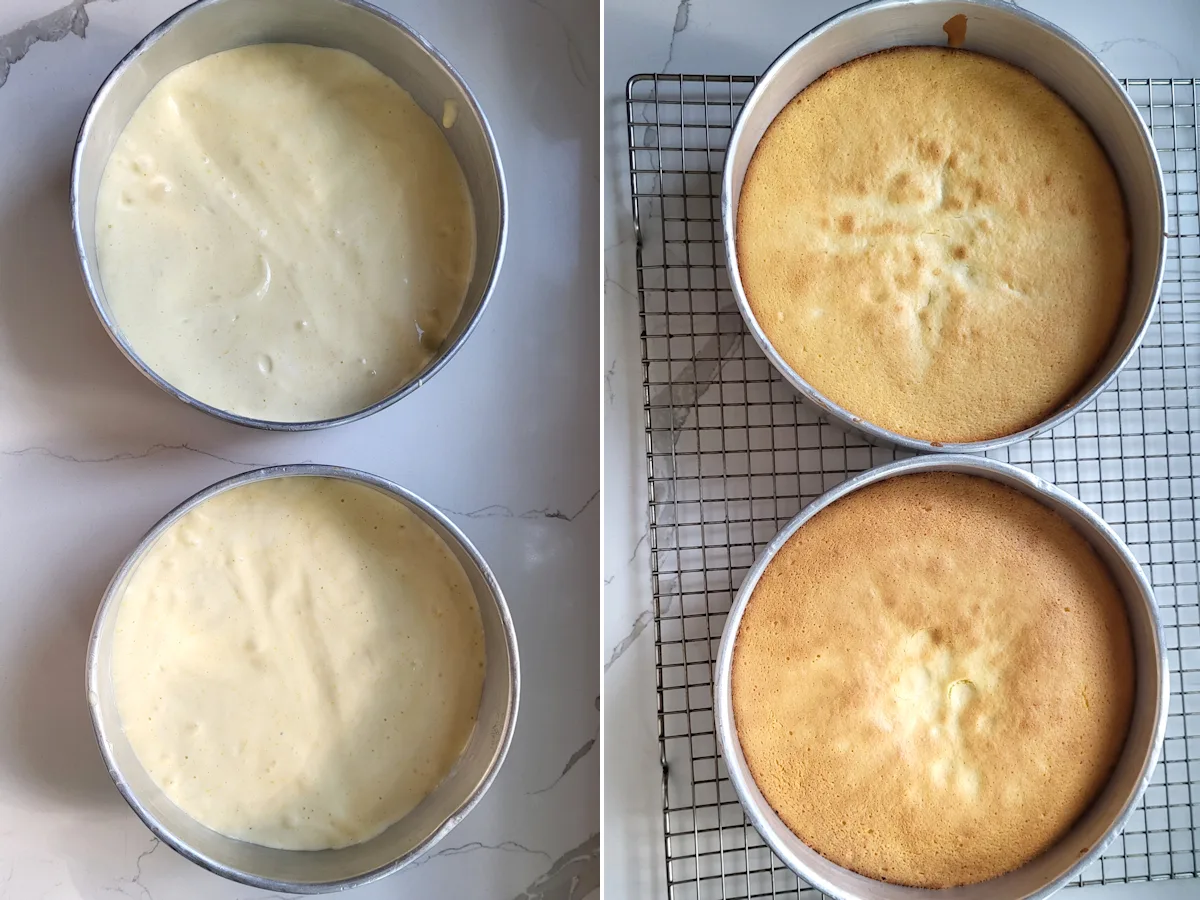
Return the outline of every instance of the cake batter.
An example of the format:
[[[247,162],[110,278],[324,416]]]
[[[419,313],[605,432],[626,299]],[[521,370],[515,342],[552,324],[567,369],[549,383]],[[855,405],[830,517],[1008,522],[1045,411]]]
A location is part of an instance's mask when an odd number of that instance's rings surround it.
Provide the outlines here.
[[[258,44],[211,55],[170,73],[147,95],[118,139],[100,184],[96,216],[98,260],[103,288],[118,326],[137,354],[168,382],[199,401],[239,415],[275,421],[310,421],[351,414],[387,396],[417,375],[436,354],[456,320],[473,270],[475,224],[463,173],[439,126],[397,84],[362,59],[344,51],[303,45]]]
[[[277,848],[311,850],[341,847],[370,839],[417,805],[453,767],[472,732],[481,696],[485,661],[481,616],[466,573],[445,543],[401,502],[364,485],[333,478],[287,477],[252,483],[217,495],[186,514],[158,539],[134,571],[120,600],[112,659],[116,700],[124,732],[150,777],[178,807],[206,826],[231,837]]]

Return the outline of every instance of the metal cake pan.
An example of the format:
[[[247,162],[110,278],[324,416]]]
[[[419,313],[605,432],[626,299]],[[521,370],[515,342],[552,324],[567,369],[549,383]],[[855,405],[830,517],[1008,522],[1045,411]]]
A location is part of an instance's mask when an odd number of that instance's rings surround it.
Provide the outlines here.
[[[113,69],[92,100],[76,138],[70,182],[72,228],[84,280],[97,315],[117,347],[150,381],[185,403],[221,419],[256,428],[284,431],[312,430],[357,420],[383,409],[420,387],[447,363],[472,333],[492,294],[505,252],[507,229],[507,197],[502,164],[488,121],[470,89],[451,65],[428,41],[395,17],[361,0],[198,0],[155,28]],[[459,110],[453,127],[442,130],[463,171],[472,200],[476,231],[475,267],[458,317],[435,357],[420,372],[376,402],[354,412],[332,418],[300,422],[257,419],[220,409],[180,391],[148,365],[128,342],[111,313],[98,268],[94,225],[98,187],[111,151],[124,128],[143,99],[162,78],[179,67],[212,54],[242,46],[267,42],[300,43],[346,50],[366,60],[409,92],[420,107],[437,122],[442,122],[444,103],[451,100]]]
[[[394,872],[416,859],[452,830],[475,806],[494,780],[510,745],[517,715],[520,681],[516,635],[505,599],[490,567],[465,536],[449,519],[415,494],[377,476],[334,466],[306,464],[260,468],[219,482],[190,497],[161,519],[145,536],[116,572],[100,603],[87,650],[86,675],[88,706],[103,760],[119,792],[153,833],[188,859],[224,877],[273,892],[316,893],[363,885]],[[362,484],[386,494],[410,509],[447,544],[469,577],[481,613],[486,656],[484,684],[476,724],[467,745],[454,768],[417,807],[374,839],[336,850],[298,851],[269,848],[229,838],[199,824],[168,799],[141,765],[123,731],[117,709],[111,671],[113,638],[123,589],[141,560],[163,532],[188,512],[218,494],[258,481],[290,477],[336,478]]]
[[[1067,420],[1108,386],[1135,353],[1152,318],[1161,286],[1165,256],[1167,216],[1162,174],[1152,137],[1127,94],[1103,64],[1081,43],[1051,23],[1011,3],[994,0],[880,0],[859,5],[826,21],[795,42],[771,64],[745,103],[732,131],[722,177],[721,208],[723,239],[731,287],[750,332],[770,362],[803,397],[832,421],[864,435],[871,443],[925,452],[982,452],[1027,439]],[[803,379],[774,349],[753,315],[741,281],[736,250],[738,204],[747,168],[762,136],[780,111],[804,88],[830,70],[853,59],[885,49],[917,45],[946,46],[948,34],[942,27],[955,15],[966,16],[966,33],[962,48],[1004,60],[1030,72],[1058,94],[1087,122],[1104,148],[1118,176],[1130,218],[1131,260],[1126,310],[1107,355],[1069,403],[1031,428],[995,439],[966,443],[944,443],[911,438],[871,423],[824,396]]]
[[[1040,900],[1067,884],[1098,858],[1123,827],[1147,787],[1161,752],[1168,712],[1169,684],[1164,639],[1152,587],[1129,549],[1111,527],[1082,502],[1049,483],[1025,471],[995,460],[964,455],[927,455],[874,468],[831,489],[801,511],[779,532],[749,571],[736,596],[724,627],[714,669],[714,713],[717,742],[732,784],[748,818],[774,853],[800,878],[837,900],[926,900],[934,892],[940,900]],[[1125,747],[1106,788],[1062,841],[1029,863],[1003,876],[976,884],[933,891],[874,880],[831,862],[803,843],[780,819],[754,782],[738,739],[732,704],[731,675],[733,656],[741,620],[758,580],[781,547],[818,512],[860,488],[891,478],[926,472],[951,472],[983,477],[1022,492],[1061,515],[1086,538],[1113,575],[1125,600],[1134,652],[1136,686],[1133,713]]]

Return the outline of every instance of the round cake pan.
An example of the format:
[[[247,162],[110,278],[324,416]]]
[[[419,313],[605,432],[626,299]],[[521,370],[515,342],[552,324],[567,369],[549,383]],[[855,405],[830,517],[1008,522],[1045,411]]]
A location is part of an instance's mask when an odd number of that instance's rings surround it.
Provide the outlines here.
[[[130,806],[157,837],[194,862],[226,878],[275,892],[318,893],[366,884],[402,868],[426,852],[466,816],[491,785],[509,748],[517,715],[520,680],[516,635],[503,594],[487,563],[458,528],[433,506],[410,492],[377,476],[334,466],[305,464],[261,468],[218,482],[186,500],[156,523],[119,568],[100,602],[87,650],[86,675],[88,705],[100,750],[113,782]],[[365,485],[390,496],[410,509],[446,543],[465,570],[476,597],[483,624],[486,660],[484,684],[476,724],[467,745],[454,768],[418,806],[374,839],[336,850],[296,851],[269,848],[229,838],[197,823],[165,796],[141,765],[122,729],[112,679],[112,656],[117,613],[126,584],[141,560],[165,530],[194,508],[218,494],[255,482],[287,477],[317,477],[341,479]]]
[[[1169,683],[1163,636],[1152,588],[1131,552],[1114,531],[1082,502],[1030,473],[990,459],[964,455],[927,455],[874,468],[828,491],[794,517],[773,540],[751,568],[737,594],[724,627],[714,672],[714,712],[717,741],[734,788],[749,820],[780,859],[802,879],[837,900],[918,900],[929,897],[930,890],[879,882],[835,864],[804,844],[781,820],[755,784],[741,748],[734,721],[731,688],[732,661],[740,623],[756,584],[780,548],[819,511],[861,488],[891,478],[918,473],[951,472],[987,478],[1028,495],[1065,518],[1088,541],[1111,572],[1125,599],[1134,651],[1136,687],[1130,730],[1122,754],[1106,788],[1063,840],[1042,855],[1012,872],[986,882],[936,891],[949,900],[1032,900],[1045,897],[1067,884],[1096,859],[1119,832],[1145,790],[1160,755],[1168,713]]]
[[[1153,316],[1162,281],[1166,244],[1166,206],[1162,175],[1152,137],[1125,91],[1094,54],[1061,29],[1012,3],[995,0],[880,0],[859,5],[823,23],[796,42],[772,63],[747,100],[732,131],[722,177],[721,210],[724,247],[732,290],[747,327],[771,363],[799,393],[832,421],[862,434],[872,443],[926,452],[981,452],[1023,440],[1066,421],[1107,387],[1136,351]],[[954,16],[966,16],[965,39],[954,45],[1003,60],[1030,72],[1058,94],[1089,124],[1116,171],[1126,201],[1131,237],[1130,277],[1125,311],[1107,355],[1072,400],[1032,428],[1002,437],[970,443],[943,443],[912,438],[868,422],[824,396],[798,374],[773,347],[752,313],[741,281],[736,250],[738,205],[746,172],[759,141],[780,111],[803,89],[830,70],[853,59],[889,48],[920,45],[947,46],[949,32],[943,28]]]
[[[198,0],[158,26],[117,65],[98,90],[85,115],[75,144],[70,185],[72,226],[83,277],[97,315],[119,349],[151,381],[180,400],[221,419],[261,429],[292,431],[318,429],[357,420],[387,407],[425,383],[458,351],[475,327],[493,291],[504,253],[507,233],[507,197],[501,161],[488,121],[469,88],[448,61],[427,41],[401,21],[362,0]],[[397,82],[436,122],[442,122],[445,102],[455,103],[458,111],[453,127],[443,131],[464,173],[473,205],[476,230],[476,263],[459,315],[436,356],[418,374],[385,397],[355,412],[322,420],[290,422],[256,419],[222,410],[182,392],[151,368],[128,342],[110,310],[98,268],[95,235],[97,193],[107,161],[123,129],[149,91],[166,75],[182,66],[212,54],[242,46],[270,42],[287,42],[329,47],[354,53]]]

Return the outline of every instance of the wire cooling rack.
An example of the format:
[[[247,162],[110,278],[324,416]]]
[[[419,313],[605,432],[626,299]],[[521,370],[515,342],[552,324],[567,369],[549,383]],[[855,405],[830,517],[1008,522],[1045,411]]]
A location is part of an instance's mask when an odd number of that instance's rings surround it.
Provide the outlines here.
[[[789,872],[746,821],[717,750],[712,711],[712,665],[730,604],[754,557],[801,507],[856,472],[909,454],[876,448],[820,420],[770,366],[744,327],[729,286],[720,231],[720,174],[732,123],[757,79],[737,76],[641,75],[628,82],[627,111],[641,319],[657,682],[668,884],[671,900],[784,897],[819,893]],[[1153,134],[1164,172],[1170,218],[1166,274],[1158,312],[1137,357],[1098,400],[1052,432],[989,455],[1033,471],[1087,502],[1123,536],[1154,584],[1167,640],[1171,695],[1164,754],[1140,807],[1105,855],[1082,874],[1079,884],[1095,884],[1200,875],[1200,588],[1197,575],[1197,495],[1200,453],[1200,221],[1197,202],[1197,120],[1200,80],[1131,80],[1123,82]]]

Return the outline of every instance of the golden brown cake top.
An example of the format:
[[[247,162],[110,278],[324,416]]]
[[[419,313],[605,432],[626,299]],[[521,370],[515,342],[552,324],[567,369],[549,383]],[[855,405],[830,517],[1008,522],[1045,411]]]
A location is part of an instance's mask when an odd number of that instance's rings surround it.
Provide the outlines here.
[[[734,651],[731,687],[736,730],[754,781],[788,827],[807,844],[832,861],[872,878],[932,889],[981,881],[1017,868],[1059,841],[1106,784],[1123,747],[1132,709],[1134,682],[1132,649],[1124,603],[1108,571],[1084,538],[1061,517],[1025,495],[977,476],[938,474],[903,475],[856,491],[816,514],[796,532],[767,566],[746,607]]]
[[[1073,399],[1111,344],[1125,302],[1129,248],[1124,202],[1112,166],[1088,127],[1065,102],[1030,74],[1006,63],[972,52],[923,47],[896,49],[857,59],[826,74],[800,93],[773,121],[754,153],[741,192],[737,225],[737,253],[743,287],[757,322],[783,358],[818,391],[856,415],[905,436],[941,442],[965,442],[1001,437],[1038,423]]]

